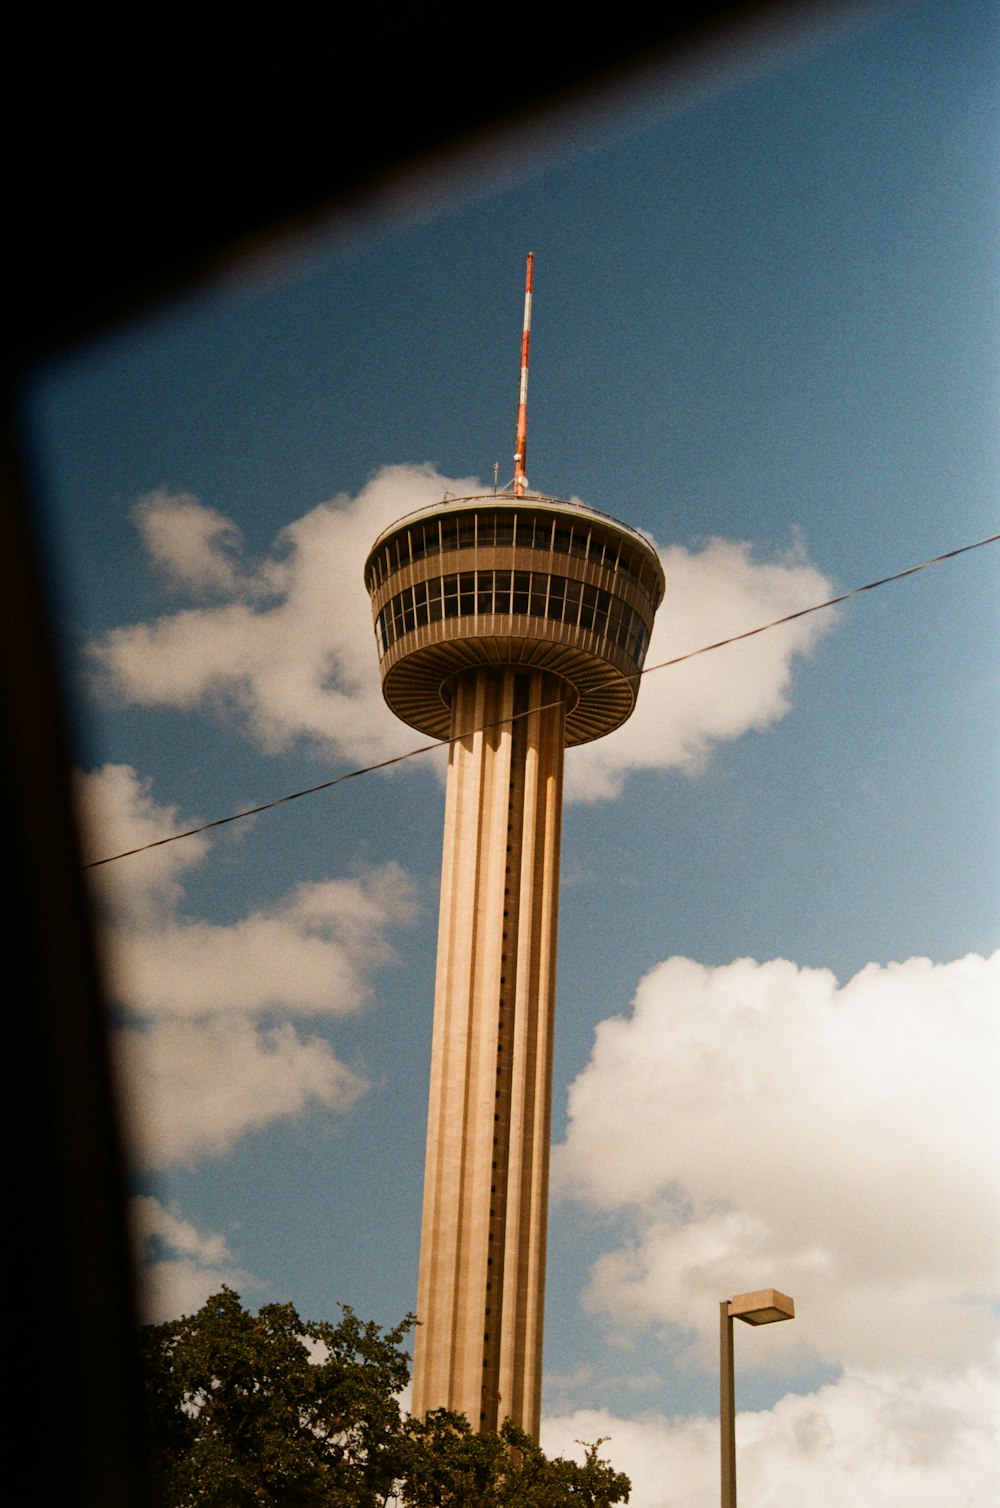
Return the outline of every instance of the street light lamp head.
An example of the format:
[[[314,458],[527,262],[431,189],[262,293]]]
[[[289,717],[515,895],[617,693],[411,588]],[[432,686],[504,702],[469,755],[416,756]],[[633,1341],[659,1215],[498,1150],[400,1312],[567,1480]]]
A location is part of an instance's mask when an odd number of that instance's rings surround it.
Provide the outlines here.
[[[736,1508],[735,1388],[733,1348],[733,1319],[737,1318],[754,1326],[767,1324],[795,1318],[794,1302],[790,1297],[774,1289],[766,1289],[742,1294],[720,1302],[720,1424],[721,1446],[721,1508]]]
[[[755,1326],[794,1318],[795,1314],[794,1302],[792,1298],[774,1289],[767,1289],[739,1295],[728,1301],[728,1315]]]

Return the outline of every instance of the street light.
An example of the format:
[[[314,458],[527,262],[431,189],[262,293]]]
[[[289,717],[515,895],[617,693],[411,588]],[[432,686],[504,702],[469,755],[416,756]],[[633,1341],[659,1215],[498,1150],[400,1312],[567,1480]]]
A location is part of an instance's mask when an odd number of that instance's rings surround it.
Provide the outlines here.
[[[736,1508],[735,1399],[733,1345],[733,1317],[755,1326],[795,1318],[794,1300],[776,1290],[768,1289],[739,1295],[720,1304],[720,1419],[721,1441],[721,1508]]]

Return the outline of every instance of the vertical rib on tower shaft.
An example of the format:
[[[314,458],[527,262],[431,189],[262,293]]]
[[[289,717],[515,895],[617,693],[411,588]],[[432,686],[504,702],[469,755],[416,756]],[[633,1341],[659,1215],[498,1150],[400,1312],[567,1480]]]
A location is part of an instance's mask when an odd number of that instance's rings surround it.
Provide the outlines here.
[[[537,1438],[539,1428],[559,861],[566,684],[553,673],[508,666],[461,671],[451,683],[452,735],[446,805],[430,1098],[413,1391],[413,1413],[444,1406],[463,1413],[480,1429],[494,1429],[509,1415]]]

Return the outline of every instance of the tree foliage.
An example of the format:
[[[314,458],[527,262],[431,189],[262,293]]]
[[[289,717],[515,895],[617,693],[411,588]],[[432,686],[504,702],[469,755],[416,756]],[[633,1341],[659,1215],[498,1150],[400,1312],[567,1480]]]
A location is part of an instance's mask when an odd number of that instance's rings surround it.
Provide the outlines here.
[[[631,1482],[599,1457],[601,1441],[584,1447],[587,1456],[583,1465],[560,1458],[550,1460],[524,1431],[507,1419],[498,1433],[474,1433],[465,1416],[439,1409],[423,1420],[409,1419],[405,1430],[410,1449],[399,1500],[407,1508],[525,1508],[609,1508],[628,1501]]]
[[[142,1331],[143,1378],[149,1419],[156,1503],[172,1508],[198,1504],[230,1508],[264,1504],[300,1505],[323,1504],[367,1507],[385,1503],[398,1473],[402,1418],[396,1396],[408,1380],[408,1358],[400,1346],[410,1322],[383,1333],[377,1325],[363,1323],[347,1308],[338,1324],[303,1322],[291,1304],[265,1305],[256,1317],[243,1309],[237,1294],[225,1287],[196,1314]]]
[[[599,1457],[600,1444],[586,1447],[585,1464],[549,1458],[509,1420],[497,1434],[475,1434],[464,1417],[441,1410],[419,1420],[403,1416],[398,1399],[409,1378],[409,1358],[402,1346],[413,1317],[390,1330],[360,1320],[345,1306],[340,1323],[302,1321],[291,1304],[264,1305],[255,1316],[243,1308],[236,1292],[224,1287],[195,1315],[143,1329],[141,1338],[144,1393],[152,1461],[152,1502],[156,1508],[438,1508],[608,1508],[628,1501],[629,1481]]]

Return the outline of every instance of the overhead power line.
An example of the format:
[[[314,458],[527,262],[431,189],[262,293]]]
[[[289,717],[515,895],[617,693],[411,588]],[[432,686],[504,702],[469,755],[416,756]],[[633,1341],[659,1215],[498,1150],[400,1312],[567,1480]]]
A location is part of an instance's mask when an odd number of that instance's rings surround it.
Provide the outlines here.
[[[933,566],[989,544],[1000,540],[1000,533],[995,533],[976,542],[955,549],[861,586],[857,587],[825,601],[788,614],[765,624],[644,668],[643,675],[678,664],[684,661],[754,636],[808,615],[840,604],[865,593],[923,571]]]
[[[398,764],[444,747],[457,740],[435,740],[388,759],[353,770],[328,780],[240,811],[103,858],[88,862],[82,868],[91,869],[236,822]],[[921,572],[931,567],[1000,540],[998,532],[807,607],[784,615],[767,623],[686,652],[644,668],[640,675],[645,676],[755,636],[804,617],[833,607],[863,594]],[[499,720],[505,724],[533,714],[546,708],[536,708]],[[463,738],[486,731],[501,723],[490,723],[456,736]]]

